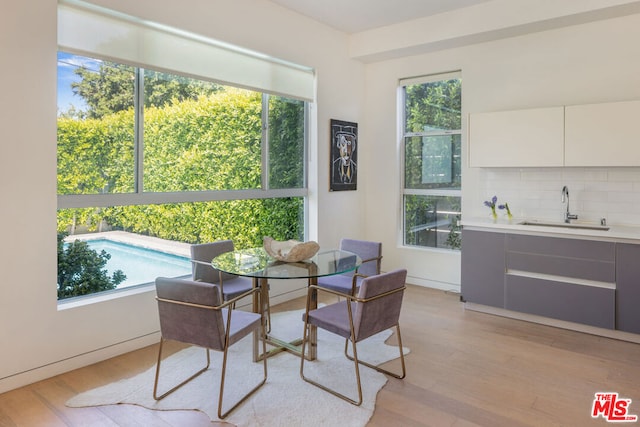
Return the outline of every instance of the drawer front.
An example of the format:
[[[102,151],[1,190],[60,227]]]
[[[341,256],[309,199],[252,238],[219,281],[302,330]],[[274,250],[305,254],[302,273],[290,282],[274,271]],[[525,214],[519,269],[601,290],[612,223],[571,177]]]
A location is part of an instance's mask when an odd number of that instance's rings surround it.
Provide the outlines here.
[[[506,278],[505,301],[505,308],[511,310],[609,329],[615,329],[615,289],[612,289],[553,281],[507,274]]]
[[[616,269],[615,262],[605,262],[597,260],[574,258],[515,252],[507,252],[507,269],[574,278],[611,283],[615,283],[616,275]]]
[[[513,234],[507,235],[507,250],[511,252],[519,252],[569,258],[575,258],[604,261],[609,262],[615,262],[615,243],[589,240],[574,239],[540,236],[533,236]]]
[[[514,270],[610,283],[616,283],[615,243],[575,239],[519,235],[507,235],[507,270]]]

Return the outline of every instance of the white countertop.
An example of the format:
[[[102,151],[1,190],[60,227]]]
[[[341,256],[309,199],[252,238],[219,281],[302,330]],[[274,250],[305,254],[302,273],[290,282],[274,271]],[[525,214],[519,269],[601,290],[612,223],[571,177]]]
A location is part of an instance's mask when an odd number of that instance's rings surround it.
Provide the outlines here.
[[[494,221],[489,217],[484,218],[473,217],[469,218],[465,218],[461,221],[461,225],[467,229],[481,229],[487,231],[496,231],[508,233],[513,233],[535,235],[540,235],[552,237],[560,237],[581,238],[593,240],[612,241],[632,243],[640,244],[640,227],[630,226],[608,225],[609,229],[607,230],[564,227],[561,221],[553,221],[539,220],[539,222],[552,223],[557,226],[531,225],[525,225],[521,223],[527,221],[534,222],[537,220],[530,218],[514,218],[510,220],[499,218]],[[598,227],[599,224],[576,221],[572,221],[572,224]]]

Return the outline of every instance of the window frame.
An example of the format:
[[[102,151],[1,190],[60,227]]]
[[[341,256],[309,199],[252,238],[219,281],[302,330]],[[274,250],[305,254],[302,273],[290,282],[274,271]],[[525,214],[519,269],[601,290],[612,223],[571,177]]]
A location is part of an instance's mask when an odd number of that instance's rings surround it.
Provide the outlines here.
[[[408,244],[406,237],[406,196],[416,196],[457,197],[462,205],[462,153],[460,153],[461,159],[461,180],[459,189],[439,188],[424,189],[412,188],[407,188],[406,177],[406,139],[413,137],[448,136],[460,135],[461,152],[463,135],[462,126],[463,116],[461,112],[460,129],[450,130],[433,130],[421,132],[406,132],[406,86],[456,79],[462,79],[462,71],[454,71],[409,78],[399,80],[398,87],[398,129],[400,169],[400,187],[398,239],[401,247],[436,251],[457,252],[460,248],[451,248]]]
[[[58,50],[88,57],[135,66],[134,91],[134,149],[133,193],[75,194],[57,194],[57,210],[80,208],[105,208],[119,206],[152,205],[263,199],[301,198],[303,211],[301,228],[305,237],[309,235],[309,162],[311,115],[316,93],[316,74],[313,68],[293,63],[186,31],[144,20],[79,0],[60,0],[58,7],[58,29],[57,36]],[[262,120],[260,144],[261,156],[261,169],[260,188],[233,190],[219,190],[160,192],[144,191],[144,69],[153,70],[258,92],[262,97]],[[301,181],[289,182],[297,187],[270,189],[269,138],[270,133],[269,96],[281,97],[303,102],[302,152],[295,158],[302,163]],[[148,291],[148,284],[56,301],[59,307],[69,308]],[[112,34],[126,35],[128,43],[104,43],[112,38]],[[138,49],[143,43],[148,49]]]
[[[144,68],[129,64],[125,64],[135,67],[134,102],[135,115],[134,144],[134,191],[129,193],[79,194],[57,194],[57,209],[121,206],[215,201],[296,197],[303,197],[305,201],[305,236],[307,228],[306,200],[308,195],[308,167],[309,131],[309,102],[304,101],[304,153],[302,158],[303,166],[303,186],[299,188],[269,189],[269,114],[268,103],[270,94],[257,91],[262,94],[262,114],[261,161],[261,188],[255,189],[229,190],[212,190],[173,192],[150,192],[144,191],[143,171],[144,155]],[[107,60],[96,55],[92,59]]]

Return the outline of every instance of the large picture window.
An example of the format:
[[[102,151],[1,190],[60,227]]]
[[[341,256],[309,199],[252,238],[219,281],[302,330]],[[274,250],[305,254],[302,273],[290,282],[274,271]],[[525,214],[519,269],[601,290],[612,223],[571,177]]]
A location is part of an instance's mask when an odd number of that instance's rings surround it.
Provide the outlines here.
[[[403,244],[410,246],[431,247],[449,249],[460,249],[460,232],[458,224],[461,213],[461,80],[459,73],[445,74],[401,81],[402,113],[402,132],[404,169],[402,210],[403,214]]]
[[[306,135],[306,105],[304,101],[60,51],[58,55],[58,233],[70,236],[59,244],[58,296],[65,298],[120,288],[121,273],[104,275],[98,268],[87,286],[86,266],[71,265],[76,261],[97,265],[98,259],[86,261],[87,251],[70,245],[76,236],[113,230],[185,243],[199,243],[224,239],[232,239],[237,247],[259,246],[267,235],[279,240],[304,239],[304,219]],[[123,271],[124,276],[134,276],[134,271]]]

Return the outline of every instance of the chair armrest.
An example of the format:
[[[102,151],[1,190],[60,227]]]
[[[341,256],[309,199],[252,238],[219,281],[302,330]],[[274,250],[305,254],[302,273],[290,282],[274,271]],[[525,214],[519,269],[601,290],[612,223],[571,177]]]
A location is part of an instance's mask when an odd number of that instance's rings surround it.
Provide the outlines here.
[[[362,265],[368,262],[378,261],[377,262],[378,264],[376,269],[379,274],[380,270],[380,267],[381,261],[383,257],[382,255],[379,256],[362,260],[361,265],[357,268],[356,269],[356,273]],[[362,277],[368,277],[363,275],[362,275]]]
[[[363,264],[367,262],[376,261],[378,261],[382,259],[382,256],[378,256],[371,258],[362,260],[361,264]]]
[[[260,292],[260,287],[256,287],[252,289],[227,301],[218,307],[223,308],[233,304],[239,300],[243,298],[252,294]]]
[[[315,289],[324,292],[332,294],[338,296],[343,297],[350,301],[355,302],[364,303],[378,299],[389,295],[395,293],[403,291],[406,289],[406,286],[394,289],[374,296],[369,298],[360,298],[356,296],[336,291],[316,285],[310,285],[308,289]]]
[[[353,301],[360,303],[364,303],[376,300],[377,299],[382,298],[395,293],[404,291],[406,289],[406,285],[399,288],[393,289],[389,291],[367,298],[361,298],[355,297],[349,298]]]
[[[309,291],[313,289],[323,292],[324,292],[349,299],[353,299],[353,296],[345,293],[326,288],[316,285],[312,285],[308,286]]]
[[[156,296],[157,301],[165,302],[173,304],[182,305],[191,307],[200,308],[211,310],[220,310],[227,307],[231,305],[240,299],[252,294],[260,291],[260,288],[254,288],[240,295],[217,306],[206,305],[194,303],[190,303],[182,301],[160,298]]]

